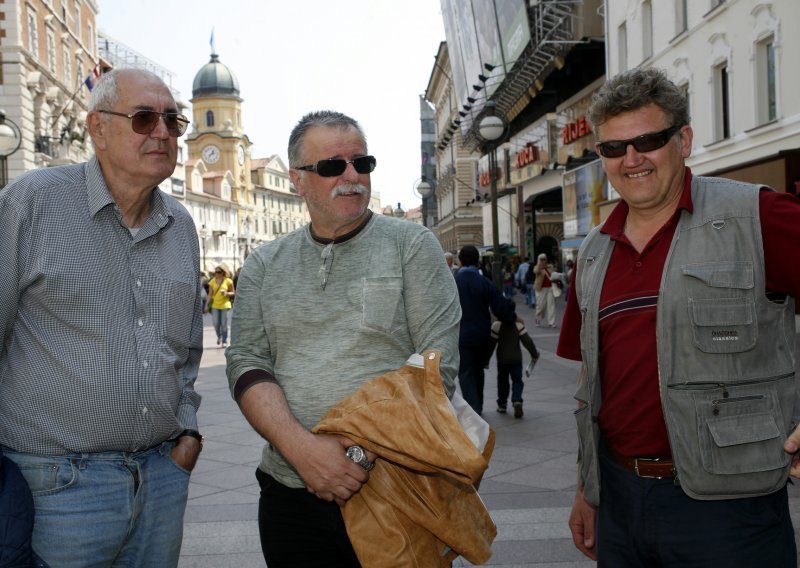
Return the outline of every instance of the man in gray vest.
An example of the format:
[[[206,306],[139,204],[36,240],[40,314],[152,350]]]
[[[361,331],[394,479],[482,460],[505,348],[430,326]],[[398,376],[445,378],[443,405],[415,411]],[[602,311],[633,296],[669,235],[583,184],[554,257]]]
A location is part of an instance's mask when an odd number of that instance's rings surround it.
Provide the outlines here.
[[[794,299],[800,291],[800,265],[786,251],[787,244],[800,242],[800,199],[759,186],[695,175],[684,165],[692,150],[693,137],[685,94],[658,69],[635,69],[611,78],[595,96],[589,112],[608,179],[623,198],[604,223],[590,232],[580,248],[557,352],[562,357],[583,361],[578,391],[579,479],[570,524],[575,546],[602,566],[796,566],[796,551],[786,489],[787,477],[800,471],[796,456],[800,433],[793,431],[800,415],[794,360]]]

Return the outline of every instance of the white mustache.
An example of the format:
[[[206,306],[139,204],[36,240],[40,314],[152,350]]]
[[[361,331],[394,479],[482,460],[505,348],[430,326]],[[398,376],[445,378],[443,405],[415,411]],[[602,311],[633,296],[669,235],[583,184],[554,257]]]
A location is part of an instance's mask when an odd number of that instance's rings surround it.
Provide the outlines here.
[[[363,195],[367,193],[368,189],[363,184],[347,183],[343,183],[333,188],[331,192],[331,198],[341,195],[356,193],[356,194]]]

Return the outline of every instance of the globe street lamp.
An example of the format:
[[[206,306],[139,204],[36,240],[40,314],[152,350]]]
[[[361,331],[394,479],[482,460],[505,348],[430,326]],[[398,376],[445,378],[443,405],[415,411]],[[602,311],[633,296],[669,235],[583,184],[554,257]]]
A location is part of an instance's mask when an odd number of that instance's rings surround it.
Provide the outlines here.
[[[489,163],[489,168],[491,184],[491,203],[492,237],[493,258],[492,263],[492,280],[497,289],[502,291],[502,280],[499,244],[499,233],[497,199],[497,148],[501,139],[505,133],[507,125],[502,118],[494,115],[487,115],[479,122],[479,132],[482,138],[490,144]],[[494,106],[492,102],[488,102],[485,107],[490,108]]]
[[[394,217],[398,218],[402,218],[405,217],[405,212],[402,208],[400,202],[399,201],[396,209],[394,209],[393,213]]]
[[[434,188],[430,181],[428,181],[426,177],[422,177],[414,187],[415,191],[422,200],[426,199],[430,197],[434,194]]]
[[[0,188],[4,188],[8,182],[8,171],[7,158],[21,147],[22,137],[19,126],[11,120],[7,118],[5,110],[0,110]]]

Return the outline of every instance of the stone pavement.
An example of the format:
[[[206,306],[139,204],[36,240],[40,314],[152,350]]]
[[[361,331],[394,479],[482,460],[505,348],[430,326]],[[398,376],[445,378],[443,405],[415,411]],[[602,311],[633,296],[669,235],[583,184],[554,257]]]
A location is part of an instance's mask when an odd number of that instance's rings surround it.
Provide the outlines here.
[[[518,308],[542,356],[524,390],[525,416],[521,419],[495,413],[496,377],[494,360],[486,377],[484,417],[497,432],[497,442],[489,468],[482,482],[480,492],[498,527],[492,558],[486,565],[501,568],[575,568],[595,565],[574,548],[567,525],[576,481],[576,443],[573,394],[578,370],[577,363],[558,358],[554,354],[559,330],[535,326],[533,314],[517,294]],[[216,346],[210,319],[206,315],[205,348],[196,390],[204,397],[199,414],[199,423],[206,440],[204,450],[191,479],[180,568],[252,568],[265,566],[258,537],[257,518],[258,489],[254,474],[263,444],[244,419],[230,396],[224,372],[224,354]],[[790,501],[795,527],[800,527],[800,489],[793,487],[790,491]],[[557,322],[561,320],[563,300],[559,298]],[[470,566],[469,562],[459,559],[453,566]]]

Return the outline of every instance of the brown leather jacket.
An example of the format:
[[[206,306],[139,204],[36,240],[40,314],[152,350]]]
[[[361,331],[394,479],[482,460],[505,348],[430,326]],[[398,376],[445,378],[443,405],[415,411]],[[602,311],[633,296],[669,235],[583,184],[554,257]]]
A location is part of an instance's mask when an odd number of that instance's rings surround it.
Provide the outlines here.
[[[391,567],[441,568],[450,566],[459,554],[474,564],[485,563],[491,557],[491,544],[498,531],[475,488],[487,467],[494,444],[494,433],[483,420],[466,405],[451,405],[442,387],[439,374],[440,352],[432,350],[424,353],[424,367],[409,364],[373,379],[352,395],[338,402],[314,429],[315,433],[341,434],[380,456],[370,474],[369,481],[347,502],[342,511],[348,534],[361,564],[366,568]]]

